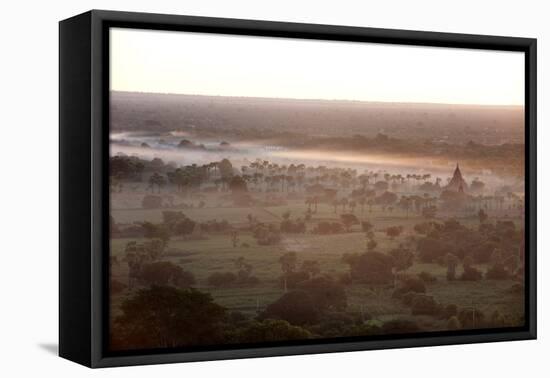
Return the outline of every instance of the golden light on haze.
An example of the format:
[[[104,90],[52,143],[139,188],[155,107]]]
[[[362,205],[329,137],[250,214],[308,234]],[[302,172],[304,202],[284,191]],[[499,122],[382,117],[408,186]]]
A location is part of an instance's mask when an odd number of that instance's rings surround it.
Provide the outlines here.
[[[515,52],[361,43],[204,34],[199,33],[156,31],[114,28],[110,30],[111,46],[111,90],[143,92],[227,96],[354,100],[363,101],[501,105],[524,105],[524,53]]]

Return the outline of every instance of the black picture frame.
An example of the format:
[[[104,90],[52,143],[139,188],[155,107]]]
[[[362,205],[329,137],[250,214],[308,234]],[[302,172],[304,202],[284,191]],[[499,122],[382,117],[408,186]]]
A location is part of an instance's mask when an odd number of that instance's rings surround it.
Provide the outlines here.
[[[536,339],[536,39],[337,26],[214,18],[92,10],[59,23],[59,138],[60,172],[59,213],[59,355],[89,367],[100,367],[304,354],[471,343]],[[512,51],[525,52],[525,169],[526,187],[525,326],[516,328],[420,333],[378,337],[358,337],[308,342],[261,345],[221,346],[217,348],[140,351],[136,353],[109,353],[107,346],[107,321],[109,230],[108,152],[109,136],[109,44],[108,31],[110,27],[122,27],[157,30],[188,31],[207,33],[329,40]]]

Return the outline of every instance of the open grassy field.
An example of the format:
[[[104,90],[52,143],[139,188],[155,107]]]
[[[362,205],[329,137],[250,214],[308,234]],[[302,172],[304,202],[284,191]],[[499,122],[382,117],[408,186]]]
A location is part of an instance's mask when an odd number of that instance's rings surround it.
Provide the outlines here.
[[[163,260],[171,262],[192,273],[197,280],[196,287],[213,295],[215,301],[231,310],[239,311],[252,317],[284,294],[279,280],[282,273],[279,258],[287,252],[296,252],[299,261],[314,260],[318,262],[322,272],[335,276],[347,272],[350,267],[341,261],[344,254],[366,250],[366,237],[357,225],[350,232],[330,235],[298,234],[285,234],[278,245],[259,246],[250,232],[239,232],[237,246],[233,246],[230,236],[225,234],[204,234],[196,238],[174,237],[170,240]],[[436,282],[428,284],[428,293],[443,304],[455,304],[460,307],[473,307],[487,313],[498,310],[502,313],[520,316],[523,312],[523,300],[520,294],[510,294],[509,290],[515,282],[511,280],[455,281],[446,281],[446,267],[438,264],[427,264],[416,261],[405,273],[413,275],[422,272],[429,272],[436,278]],[[365,312],[376,319],[385,320],[400,316],[410,316],[410,309],[392,297],[393,286],[368,286],[360,284],[350,284],[346,289],[349,311]],[[413,226],[423,220],[416,214],[407,215],[401,211],[394,211],[391,215],[376,208],[372,211],[356,209],[357,218],[368,219],[373,225],[379,251],[388,251],[402,243],[414,233]],[[264,222],[278,223],[285,211],[297,216],[305,213],[307,207],[302,201],[290,200],[287,205],[265,208],[213,207],[197,208],[181,210],[192,219],[200,221],[227,219],[231,224],[246,224],[246,214],[251,214]],[[214,272],[235,272],[235,260],[242,256],[253,268],[252,274],[259,279],[259,283],[251,287],[214,288],[208,285],[207,279]],[[117,222],[132,222],[145,219],[155,222],[162,221],[162,209],[128,209],[112,211]],[[337,220],[339,215],[331,206],[320,204],[311,221],[306,222],[309,231],[321,220]],[[124,248],[129,241],[145,241],[141,239],[120,239],[111,240],[111,254],[122,261],[124,257]],[[127,280],[128,271],[123,262],[112,269],[113,277],[123,282]],[[404,233],[394,240],[387,237],[384,231],[388,226],[403,225]],[[463,224],[474,227],[479,221],[472,217],[460,219]],[[127,293],[113,297],[113,305],[115,310]],[[476,265],[480,270],[485,271],[486,265]],[[456,273],[461,274],[461,267]]]

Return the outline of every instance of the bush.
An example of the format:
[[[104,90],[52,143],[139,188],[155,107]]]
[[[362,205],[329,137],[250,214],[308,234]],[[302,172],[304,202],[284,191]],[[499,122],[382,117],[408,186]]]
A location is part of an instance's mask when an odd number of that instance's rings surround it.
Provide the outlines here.
[[[313,233],[322,235],[333,234],[342,233],[343,231],[343,226],[341,223],[337,222],[333,222],[321,221],[323,222],[319,222],[313,230]]]
[[[508,324],[506,317],[501,313],[497,310],[495,310],[491,315],[488,321],[488,326],[496,328],[502,327],[506,327]]]
[[[140,281],[148,285],[156,285],[161,286],[172,285],[181,288],[185,288],[189,287],[195,283],[195,279],[192,273],[184,271],[181,267],[170,262],[163,261],[161,262],[155,262],[143,265],[138,277]]]
[[[382,327],[382,332],[388,334],[398,334],[416,332],[420,331],[419,327],[415,321],[407,319],[394,319],[384,323]]]
[[[465,266],[462,274],[459,278],[463,281],[477,281],[482,279],[482,272],[475,268],[476,267],[469,266]]]
[[[229,231],[230,227],[229,222],[228,224],[227,220],[218,221],[214,219],[215,220],[210,220],[202,223],[200,224],[201,228],[203,231],[211,233],[216,232],[225,232]]]
[[[424,295],[417,295],[412,299],[411,308],[411,313],[414,315],[423,315],[438,316],[441,312],[441,308],[440,304],[436,302],[432,296]]]
[[[396,294],[395,290],[393,296],[393,298],[400,298],[403,304],[407,306],[411,306],[414,298],[419,295],[423,295],[424,294],[413,293],[415,292],[410,292],[403,294]]]
[[[420,278],[414,277],[408,277],[399,282],[398,288],[394,291],[393,296],[394,298],[398,298],[401,296],[410,292],[417,293],[426,293],[426,288],[424,282]]]
[[[265,246],[278,244],[281,240],[281,235],[279,230],[275,227],[271,225],[268,226],[264,224],[260,223],[253,227],[252,232],[253,230],[253,235],[259,245]]]
[[[457,305],[453,304],[448,304],[442,308],[441,317],[444,319],[450,319],[451,317],[455,317],[458,313],[458,309]]]
[[[148,222],[144,222],[142,225],[143,235],[147,238],[156,238],[161,240],[166,241],[170,239],[170,233],[168,229],[163,225],[156,225],[152,223]]]
[[[448,319],[446,327],[449,330],[457,330],[461,328],[461,325],[459,319],[458,320],[457,316],[453,316]]]
[[[230,272],[215,272],[208,277],[208,284],[215,287],[226,287],[231,285],[234,284],[237,279],[237,277],[234,273]]]
[[[428,272],[424,271],[421,272],[417,274],[418,278],[422,280],[425,283],[432,283],[437,281],[437,278],[432,274]]]
[[[488,241],[474,247],[472,251],[472,255],[476,263],[488,263],[494,250],[498,248],[498,244],[492,241]]]
[[[479,310],[470,308],[466,308],[461,310],[458,315],[458,319],[463,328],[469,329],[474,328],[478,328],[483,326],[484,317],[485,317],[483,313]]]
[[[292,233],[305,233],[306,229],[306,223],[300,220],[295,220],[295,221],[288,219],[286,219],[281,222],[280,227],[281,232]]]
[[[500,280],[505,280],[510,278],[510,275],[508,271],[504,266],[504,265],[500,263],[497,263],[490,266],[485,275],[486,280],[487,279]]]
[[[294,340],[305,340],[313,337],[313,335],[308,331],[298,326],[291,325],[288,321],[282,320],[266,319],[260,322],[256,321],[252,322],[249,326],[240,331],[238,338],[239,342],[244,343],[255,343]]]

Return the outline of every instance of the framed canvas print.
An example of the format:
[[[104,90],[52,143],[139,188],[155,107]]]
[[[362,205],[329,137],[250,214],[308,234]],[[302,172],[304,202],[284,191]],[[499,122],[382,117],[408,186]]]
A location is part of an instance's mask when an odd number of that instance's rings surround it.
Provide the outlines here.
[[[536,152],[536,43],[535,39],[103,11],[92,11],[60,22],[60,356],[91,367],[98,367],[528,339],[536,338]]]

